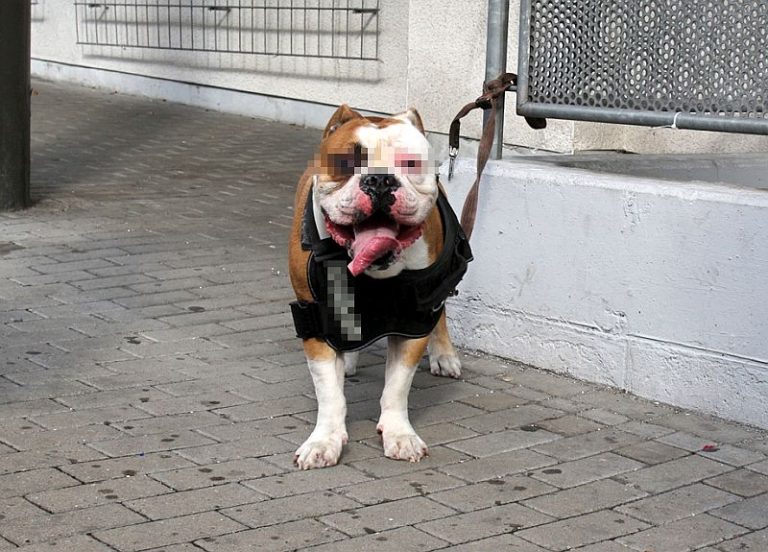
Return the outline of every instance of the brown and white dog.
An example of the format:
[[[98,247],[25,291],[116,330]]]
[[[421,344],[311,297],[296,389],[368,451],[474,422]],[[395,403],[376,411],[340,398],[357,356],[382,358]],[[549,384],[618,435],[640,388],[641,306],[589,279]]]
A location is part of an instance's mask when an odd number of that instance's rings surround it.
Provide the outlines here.
[[[347,249],[351,258],[348,269],[354,276],[363,273],[373,278],[392,278],[402,271],[425,268],[435,262],[443,247],[443,226],[435,205],[439,186],[420,116],[414,109],[392,117],[365,117],[342,104],[328,122],[315,160],[299,180],[295,201],[289,260],[291,281],[298,301],[312,301],[312,295],[307,276],[309,251],[302,249],[302,213],[312,192],[316,215],[325,234]],[[389,337],[381,411],[377,427],[386,457],[416,462],[428,454],[427,446],[413,429],[408,416],[408,395],[417,366],[428,347],[431,373],[458,378],[461,368],[460,361],[449,336],[444,311],[431,335],[421,338]],[[336,465],[348,437],[345,420],[344,376],[354,374],[358,353],[338,352],[321,339],[308,337],[303,343],[318,402],[316,428],[295,453],[295,463],[301,470]],[[385,195],[388,208],[380,209],[378,205]]]

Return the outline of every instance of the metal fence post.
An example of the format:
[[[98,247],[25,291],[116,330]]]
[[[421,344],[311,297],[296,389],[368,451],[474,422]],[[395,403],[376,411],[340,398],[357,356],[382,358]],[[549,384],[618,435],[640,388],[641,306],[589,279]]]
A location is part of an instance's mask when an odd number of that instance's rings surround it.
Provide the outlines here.
[[[509,0],[488,0],[487,38],[486,51],[486,60],[485,81],[495,78],[506,71],[508,32],[509,20]],[[495,124],[494,144],[490,154],[493,159],[501,159],[502,155],[504,116],[504,95],[499,97],[499,108],[497,112]],[[484,127],[490,112],[484,111]]]
[[[0,210],[18,209],[28,206],[30,197],[29,180],[30,140],[30,47],[31,5],[29,0],[0,0]]]

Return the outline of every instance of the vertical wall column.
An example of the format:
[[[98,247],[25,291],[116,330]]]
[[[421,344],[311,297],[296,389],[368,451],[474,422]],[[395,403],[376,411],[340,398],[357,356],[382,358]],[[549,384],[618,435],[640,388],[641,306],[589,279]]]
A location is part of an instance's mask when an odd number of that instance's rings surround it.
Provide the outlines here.
[[[30,46],[31,8],[29,0],[0,0],[0,210],[6,210],[23,208],[29,205],[30,195],[29,177],[30,157]]]

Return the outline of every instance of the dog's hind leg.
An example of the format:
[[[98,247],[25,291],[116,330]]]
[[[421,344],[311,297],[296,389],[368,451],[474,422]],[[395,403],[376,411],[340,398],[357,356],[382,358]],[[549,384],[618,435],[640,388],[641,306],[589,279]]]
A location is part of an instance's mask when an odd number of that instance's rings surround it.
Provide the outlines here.
[[[461,374],[461,362],[451,340],[447,326],[445,309],[443,312],[435,328],[431,334],[429,340],[428,348],[430,368],[431,373],[435,375],[459,378]]]
[[[415,433],[408,416],[408,396],[413,378],[426,346],[427,338],[412,339],[390,336],[385,375],[385,384],[381,399],[381,414],[377,428],[382,437],[385,455],[391,458],[416,462],[428,454],[427,444]]]
[[[318,410],[316,426],[310,436],[297,450],[294,457],[294,462],[300,469],[309,469],[336,465],[341,455],[343,445],[347,443],[348,437],[345,421],[346,415],[346,403],[344,395],[344,381],[345,365],[343,355],[337,353],[323,341],[316,339],[307,339],[303,342],[310,372],[314,383],[318,406]]]
[[[359,358],[359,352],[345,352],[342,354],[344,366],[344,372],[345,376],[350,377],[356,374],[358,358]]]

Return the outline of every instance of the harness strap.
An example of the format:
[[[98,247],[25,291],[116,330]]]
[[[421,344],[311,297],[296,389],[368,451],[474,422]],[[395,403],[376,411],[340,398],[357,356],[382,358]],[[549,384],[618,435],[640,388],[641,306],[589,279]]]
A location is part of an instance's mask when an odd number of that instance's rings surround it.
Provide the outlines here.
[[[304,339],[315,337],[320,337],[326,334],[323,321],[324,318],[321,311],[320,306],[317,302],[295,301],[290,303],[291,310],[296,331],[297,337]]]
[[[483,94],[475,100],[465,105],[457,114],[450,125],[449,138],[449,152],[451,159],[451,167],[449,171],[449,181],[452,175],[452,166],[459,149],[460,120],[471,111],[478,108],[491,111],[484,128],[479,144],[475,180],[465,200],[461,215],[461,225],[468,239],[471,237],[476,217],[480,178],[486,166],[494,140],[495,122],[499,104],[499,98],[508,90],[517,90],[517,75],[513,73],[503,73],[496,78],[483,83]],[[530,117],[525,117],[526,121],[531,128],[542,129],[546,127],[546,119]]]

